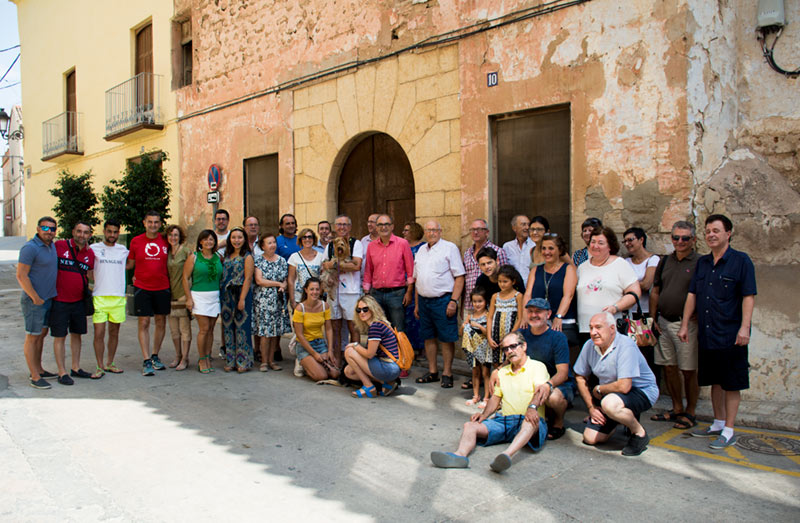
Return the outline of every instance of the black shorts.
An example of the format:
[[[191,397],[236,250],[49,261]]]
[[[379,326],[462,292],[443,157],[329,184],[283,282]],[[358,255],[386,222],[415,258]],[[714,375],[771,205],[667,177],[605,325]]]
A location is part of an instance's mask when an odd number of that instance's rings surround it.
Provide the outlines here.
[[[153,291],[142,289],[134,286],[134,316],[149,317],[156,315],[166,315],[170,314],[171,308],[171,291],[168,289]]]
[[[749,373],[748,346],[735,346],[727,349],[699,349],[698,354],[698,382],[700,386],[719,385],[726,391],[736,391],[749,389]]]
[[[85,307],[83,300],[75,302],[59,302],[54,300],[50,311],[48,324],[50,328],[51,336],[60,338],[66,336],[68,332],[81,335],[87,333],[87,323]]]
[[[629,392],[625,394],[621,393],[611,393],[608,395],[615,394],[621,398],[625,407],[632,411],[638,421],[641,414],[651,408],[652,405],[649,399],[640,389],[632,386]],[[586,428],[592,429],[603,434],[609,434],[620,424],[606,415],[606,423],[602,425],[593,424],[591,417],[587,423]],[[593,403],[599,407],[600,401],[593,397]]]

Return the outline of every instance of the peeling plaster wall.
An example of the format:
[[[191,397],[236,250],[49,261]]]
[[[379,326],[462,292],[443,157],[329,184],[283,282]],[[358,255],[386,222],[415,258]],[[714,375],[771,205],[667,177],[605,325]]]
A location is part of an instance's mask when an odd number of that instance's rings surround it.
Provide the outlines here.
[[[692,211],[700,228],[708,214],[725,213],[734,223],[732,246],[749,254],[755,263],[758,288],[750,348],[751,388],[743,394],[745,398],[790,401],[800,400],[800,287],[796,276],[800,254],[800,165],[797,155],[800,137],[800,79],[789,79],[771,70],[762,56],[755,30],[757,3],[744,0],[710,2],[690,0],[690,35],[692,39],[687,83],[690,163],[694,189]],[[800,2],[784,2],[788,24],[775,49],[776,61],[786,69],[797,69],[800,52]],[[706,251],[701,232],[700,251]]]

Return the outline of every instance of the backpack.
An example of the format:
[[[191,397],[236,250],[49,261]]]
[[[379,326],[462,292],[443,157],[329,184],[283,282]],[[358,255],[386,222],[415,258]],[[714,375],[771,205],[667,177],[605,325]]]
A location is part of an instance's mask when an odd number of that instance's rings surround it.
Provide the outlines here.
[[[415,355],[414,350],[406,334],[402,331],[398,331],[390,325],[388,325],[396,337],[397,341],[399,358],[395,358],[390,352],[381,345],[381,348],[389,358],[395,362],[401,370],[408,370],[411,368]]]

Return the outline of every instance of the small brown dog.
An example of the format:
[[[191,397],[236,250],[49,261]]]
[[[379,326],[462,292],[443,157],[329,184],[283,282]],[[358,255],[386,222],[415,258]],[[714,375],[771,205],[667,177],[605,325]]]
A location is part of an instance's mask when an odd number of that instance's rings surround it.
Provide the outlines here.
[[[342,262],[348,262],[352,261],[352,257],[349,242],[347,238],[337,237],[332,240],[334,257],[332,259],[334,266],[321,272],[320,277],[323,289],[329,296],[336,292],[339,282],[339,267]]]

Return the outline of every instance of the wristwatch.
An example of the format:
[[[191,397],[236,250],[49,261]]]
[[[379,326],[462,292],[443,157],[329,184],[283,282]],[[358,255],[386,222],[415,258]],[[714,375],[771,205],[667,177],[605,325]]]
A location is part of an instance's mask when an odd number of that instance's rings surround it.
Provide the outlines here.
[[[538,408],[538,406],[534,403],[530,403],[532,404],[529,404],[528,408],[533,408],[535,410],[539,409]]]
[[[555,318],[559,319],[563,319],[563,315],[561,314],[557,314],[556,313]]]

